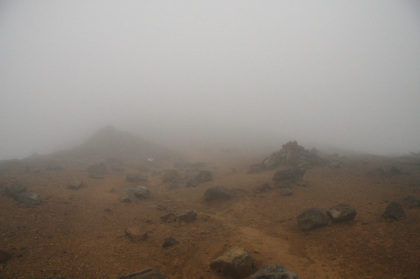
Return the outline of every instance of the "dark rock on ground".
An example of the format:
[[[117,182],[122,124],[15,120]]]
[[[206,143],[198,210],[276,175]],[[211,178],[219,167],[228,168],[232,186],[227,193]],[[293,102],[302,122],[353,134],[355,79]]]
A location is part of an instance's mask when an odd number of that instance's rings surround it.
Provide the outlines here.
[[[410,195],[403,199],[402,203],[407,206],[410,207],[420,207],[420,199],[418,197],[411,195]]]
[[[300,277],[286,268],[280,264],[276,264],[272,265],[268,265],[263,267],[255,273],[250,276],[249,279],[300,279]]]
[[[254,189],[254,193],[259,193],[266,192],[272,189],[272,187],[268,184],[270,183],[264,183],[260,185],[259,185]]]
[[[181,222],[189,223],[197,219],[197,213],[193,211],[189,211],[189,212],[177,216],[178,220]]]
[[[221,274],[235,278],[244,278],[255,272],[256,268],[256,263],[254,257],[247,251],[244,248],[235,246],[229,249],[221,256],[212,261],[209,267],[214,271]]]
[[[4,263],[8,261],[11,257],[11,255],[7,252],[3,250],[0,250],[0,263]]]
[[[125,229],[125,233],[132,241],[136,242],[140,241],[144,241],[148,239],[148,235],[146,231],[140,230],[139,228],[133,227],[131,228],[127,228]]]
[[[123,202],[128,202],[133,201],[136,199],[149,199],[151,196],[150,192],[147,187],[141,186],[136,186],[136,187],[124,189],[124,193],[121,197],[120,200]]]
[[[26,192],[26,187],[23,185],[18,184],[14,184],[6,187],[6,192],[10,197],[15,198],[16,198],[18,194],[25,192]]]
[[[338,204],[327,211],[327,213],[331,218],[334,222],[344,222],[353,220],[357,214],[356,210],[349,205],[347,204]]]
[[[204,171],[201,171],[194,177],[188,180],[187,183],[186,187],[195,187],[202,183],[210,181],[213,179],[212,174],[210,171],[202,170]]]
[[[42,202],[38,194],[37,193],[29,192],[25,192],[18,194],[15,199],[19,202],[23,204],[28,207],[35,206],[42,204]]]
[[[72,189],[74,190],[82,188],[84,185],[82,181],[75,179],[74,180],[70,182],[67,186],[68,189]]]
[[[405,217],[406,216],[405,212],[403,208],[400,203],[395,202],[391,202],[387,207],[384,214],[383,215],[384,218],[391,219],[399,220]]]
[[[100,164],[95,164],[88,167],[87,170],[91,178],[98,179],[103,179],[106,174],[108,174],[108,171],[106,166],[105,163],[98,163]]]
[[[180,242],[175,239],[171,237],[168,238],[166,238],[162,246],[162,248],[166,248],[177,244]]]
[[[303,230],[308,230],[327,225],[328,223],[327,219],[324,213],[316,208],[312,208],[308,210],[297,216],[297,220],[299,227]]]
[[[169,279],[169,277],[168,277],[157,270],[152,268],[149,268],[142,271],[134,273],[127,275],[122,276],[118,279]]]
[[[206,190],[204,194],[205,200],[208,201],[218,200],[222,199],[227,199],[231,198],[231,191],[227,188],[223,186],[216,186],[218,187],[213,187]]]
[[[306,170],[303,168],[291,168],[293,169],[278,170],[273,176],[272,180],[276,182],[280,182],[295,183],[301,181],[302,181],[304,175]]]
[[[163,183],[175,182],[180,176],[178,172],[176,170],[172,169],[168,170],[165,170],[165,171],[162,178]]]
[[[293,190],[292,190],[289,188],[281,188],[280,190],[280,194],[284,196],[289,196],[293,194]]]
[[[146,182],[148,181],[147,177],[141,174],[128,174],[126,175],[126,179],[128,182],[135,183]]]
[[[161,221],[165,223],[175,222],[177,218],[175,214],[173,213],[169,213],[167,214],[166,214],[160,217]]]

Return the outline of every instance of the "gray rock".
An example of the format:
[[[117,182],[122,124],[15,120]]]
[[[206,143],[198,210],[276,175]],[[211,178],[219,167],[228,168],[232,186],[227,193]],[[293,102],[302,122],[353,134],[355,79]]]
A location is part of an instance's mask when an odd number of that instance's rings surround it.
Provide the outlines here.
[[[15,198],[17,197],[17,195],[26,191],[26,187],[23,185],[18,184],[14,184],[6,187],[6,192],[10,197]]]
[[[297,220],[299,227],[303,230],[310,230],[319,227],[324,226],[328,224],[327,218],[323,212],[315,208],[312,208],[308,210],[297,216]]]
[[[162,246],[162,248],[166,248],[177,244],[180,242],[175,239],[171,237],[168,238],[166,238]]]
[[[384,214],[383,215],[384,218],[391,219],[399,220],[405,217],[406,216],[405,212],[403,208],[400,203],[395,202],[391,202],[387,207]]]
[[[180,175],[179,174],[176,170],[172,169],[168,170],[165,170],[165,171],[162,178],[163,183],[176,182]]]
[[[169,279],[169,277],[168,277],[157,270],[152,268],[149,268],[142,271],[134,273],[127,275],[122,276],[118,279]]]
[[[75,179],[74,180],[70,182],[67,186],[68,189],[70,189],[74,190],[82,188],[84,185],[82,181]]]
[[[231,198],[231,191],[227,188],[223,186],[216,186],[218,187],[213,187],[206,190],[204,194],[205,200],[208,201],[219,200],[223,200]]]
[[[177,219],[181,222],[189,223],[192,222],[197,219],[197,213],[193,211],[189,211],[189,212],[177,216]]]
[[[28,207],[39,205],[42,203],[42,202],[38,194],[37,193],[29,192],[25,192],[18,194],[15,199],[19,202],[23,204]]]
[[[349,205],[347,204],[338,204],[327,211],[327,213],[331,218],[334,222],[345,222],[353,220],[357,214],[356,210]]]
[[[120,197],[120,201],[123,202],[131,202],[132,200],[132,199],[129,193],[125,193]]]
[[[210,268],[214,271],[221,274],[235,278],[244,278],[255,272],[256,268],[256,263],[254,257],[247,251],[244,248],[236,246],[229,249],[221,256],[217,258],[210,264]]]
[[[265,266],[249,277],[249,279],[300,279],[300,277],[286,268],[280,264],[275,264],[273,265],[269,265]]]
[[[139,198],[140,199],[149,199],[151,195],[150,192],[147,187],[141,186],[137,186],[133,188],[131,188],[131,189],[135,197]]]

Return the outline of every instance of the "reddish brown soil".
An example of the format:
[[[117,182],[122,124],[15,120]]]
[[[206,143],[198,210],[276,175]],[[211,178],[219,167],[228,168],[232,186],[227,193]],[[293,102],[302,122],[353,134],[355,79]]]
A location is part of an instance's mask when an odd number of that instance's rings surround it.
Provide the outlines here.
[[[400,221],[387,222],[381,216],[390,201],[400,201],[409,194],[420,195],[420,170],[414,166],[403,170],[407,173],[384,178],[377,174],[365,175],[371,165],[356,165],[339,169],[326,166],[309,169],[305,175],[306,187],[294,186],[293,196],[282,196],[277,189],[258,194],[253,193],[254,187],[264,182],[270,182],[274,171],[255,174],[246,174],[248,162],[241,159],[228,161],[221,157],[211,159],[218,169],[212,169],[214,180],[192,188],[168,189],[168,185],[162,183],[161,176],[149,174],[148,186],[152,194],[152,199],[131,203],[123,203],[119,201],[123,189],[132,185],[125,181],[125,174],[133,170],[127,170],[123,173],[113,172],[104,179],[89,179],[84,169],[69,169],[28,174],[22,173],[3,176],[2,181],[7,184],[15,181],[26,184],[28,191],[38,192],[43,199],[43,205],[32,208],[22,207],[4,195],[0,197],[0,248],[12,254],[12,259],[0,266],[0,278],[43,278],[52,276],[68,278],[114,278],[153,266],[172,278],[223,278],[209,270],[209,263],[223,252],[227,247],[235,245],[242,246],[254,255],[259,266],[276,263],[280,263],[303,278],[313,279],[320,278],[420,278],[420,209],[404,207],[408,217]],[[339,224],[334,224],[308,232],[299,231],[296,220],[298,214],[311,207],[326,209],[340,203],[349,203],[359,212],[354,222]],[[208,203],[203,200],[203,193],[208,187],[223,185],[235,190],[233,200]],[[194,210],[198,213],[198,219],[191,223],[162,223],[159,217],[169,212],[181,213]],[[123,233],[126,227],[137,227],[149,231],[147,241],[133,242]],[[64,185],[74,177],[82,179],[88,187],[77,190],[68,190]],[[166,237],[174,237],[179,243],[163,250],[162,245]]]

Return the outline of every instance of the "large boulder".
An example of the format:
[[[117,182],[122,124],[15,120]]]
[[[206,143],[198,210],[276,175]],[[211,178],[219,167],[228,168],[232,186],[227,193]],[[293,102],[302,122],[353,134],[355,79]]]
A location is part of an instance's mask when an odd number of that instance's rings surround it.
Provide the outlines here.
[[[26,192],[26,187],[24,185],[18,184],[14,184],[6,187],[6,192],[10,197],[15,198],[16,198],[18,194],[25,192]]]
[[[29,192],[23,192],[19,194],[18,194],[15,199],[19,202],[23,204],[28,207],[34,206],[42,204],[42,202],[38,194],[37,193]]]
[[[157,270],[153,268],[149,268],[142,271],[126,275],[120,277],[119,279],[169,279],[169,277],[168,277]]]
[[[106,166],[105,163],[98,163],[100,164],[95,164],[88,167],[87,170],[91,178],[98,179],[103,179],[106,174],[108,174],[108,171]]]
[[[221,200],[223,200],[231,198],[231,190],[223,186],[216,186],[218,187],[213,187],[206,190],[204,194],[204,197],[206,201]]]
[[[249,279],[300,279],[300,277],[294,273],[290,271],[282,265],[280,264],[275,264],[273,265],[269,265],[265,266],[249,277]]]
[[[131,240],[135,242],[147,240],[148,236],[148,234],[146,230],[142,230],[139,228],[135,227],[125,228],[125,233]]]
[[[308,210],[297,216],[297,220],[299,227],[303,230],[310,230],[319,227],[327,225],[328,223],[327,219],[324,213],[318,209],[314,208],[312,208]]]
[[[347,204],[338,204],[327,211],[327,213],[331,218],[334,222],[344,222],[353,220],[357,214],[356,210],[349,205]]]
[[[253,273],[256,269],[256,263],[254,257],[247,251],[241,247],[236,246],[229,249],[221,256],[212,261],[209,267],[214,271],[221,274],[235,278],[244,278],[248,276]]]
[[[302,181],[306,170],[303,168],[289,168],[291,169],[280,170],[276,172],[273,176],[272,180],[274,181],[274,186],[277,188],[288,188],[291,183],[296,183]]]
[[[400,203],[395,202],[391,202],[387,207],[384,214],[383,215],[384,218],[388,219],[392,219],[399,220],[405,217],[406,215],[406,214],[403,208]]]

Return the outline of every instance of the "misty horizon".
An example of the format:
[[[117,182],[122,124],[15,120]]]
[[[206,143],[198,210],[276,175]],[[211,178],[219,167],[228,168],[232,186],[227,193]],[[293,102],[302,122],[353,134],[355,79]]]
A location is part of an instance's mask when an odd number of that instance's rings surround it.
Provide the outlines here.
[[[278,147],[290,140],[295,140],[306,147],[331,147],[375,154],[403,154],[420,151],[420,3],[416,1],[383,1],[336,3],[321,1],[310,3],[282,1],[250,2],[241,1],[192,3],[181,1],[170,2],[113,2],[109,1],[77,3],[2,1],[0,5],[0,114],[1,139],[0,159],[23,158],[35,152],[43,154],[77,146],[102,127],[110,125],[146,140],[170,147],[195,142],[261,147],[266,146]]]

